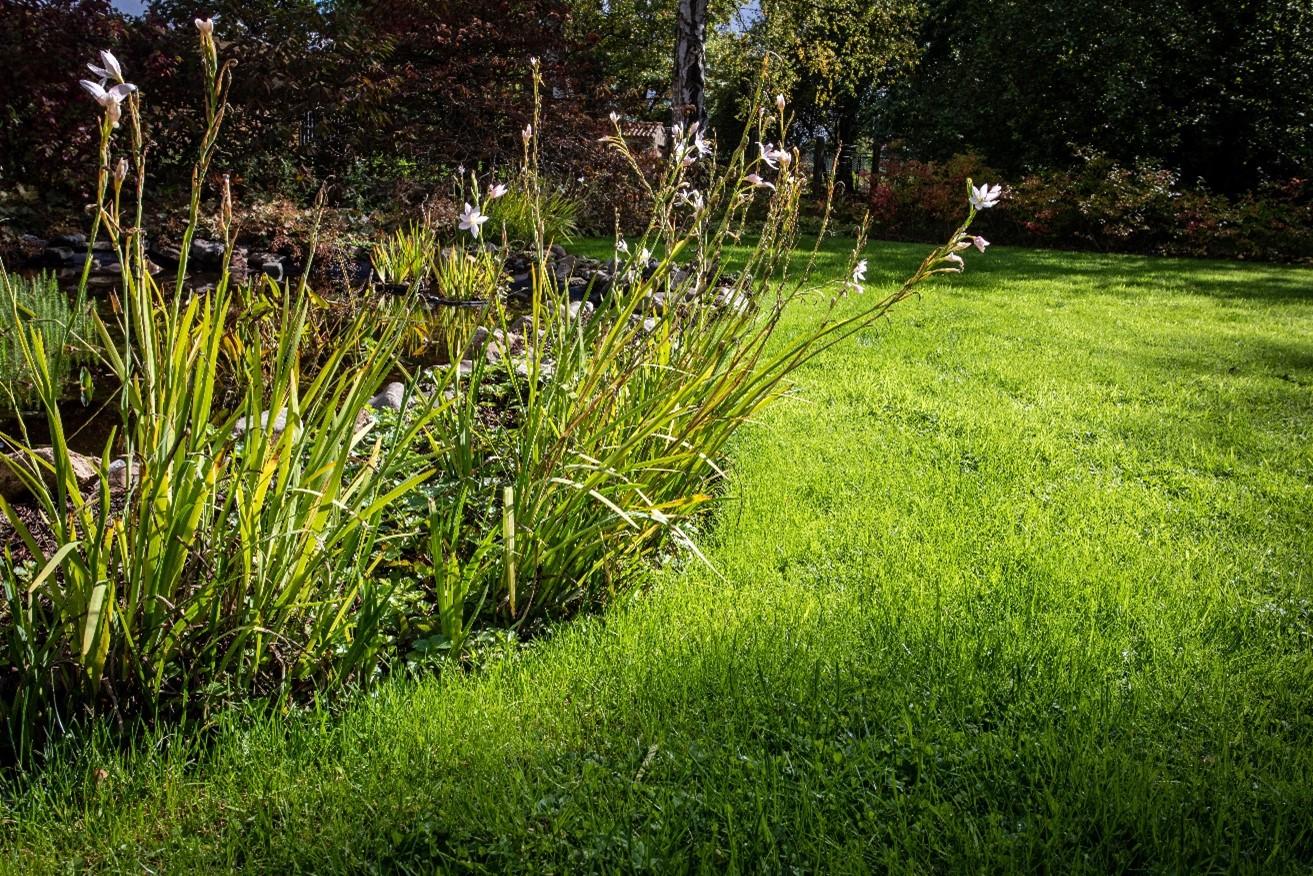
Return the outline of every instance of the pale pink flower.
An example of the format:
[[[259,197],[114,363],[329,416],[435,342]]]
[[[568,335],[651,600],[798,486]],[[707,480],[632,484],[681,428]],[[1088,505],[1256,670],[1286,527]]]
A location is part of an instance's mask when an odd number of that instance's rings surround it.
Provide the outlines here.
[[[200,17],[193,20],[195,26],[202,36],[212,36],[214,28],[214,23],[212,18],[201,19]]]
[[[702,136],[701,132],[697,132],[694,137],[693,144],[696,151],[699,156],[706,156],[712,154],[712,148],[708,141]]]
[[[1000,185],[983,184],[979,187],[971,186],[969,200],[972,207],[978,210],[988,209],[996,205],[1001,197],[1002,189]]]
[[[503,183],[499,183],[491,186],[488,192],[487,199],[491,201],[506,195],[509,187]]]
[[[754,187],[761,188],[768,188],[772,190],[776,188],[774,184],[764,179],[758,174],[753,173],[744,177],[745,181],[749,183]]]
[[[459,229],[469,231],[473,237],[477,238],[480,234],[482,224],[488,221],[489,217],[481,213],[478,209],[467,202],[464,205],[464,212],[460,215]]]
[[[971,239],[973,244],[979,252],[984,253],[986,249],[990,244],[990,242],[981,236],[976,236]]]
[[[133,92],[137,90],[135,85],[128,83],[120,83],[107,90],[100,84],[83,78],[79,83],[105,110],[112,124],[116,127],[122,115],[122,102]]]
[[[89,62],[86,67],[95,75],[100,78],[102,85],[111,79],[121,84],[125,81],[120,64],[112,53],[102,49],[99,53],[101,60],[101,66]]]

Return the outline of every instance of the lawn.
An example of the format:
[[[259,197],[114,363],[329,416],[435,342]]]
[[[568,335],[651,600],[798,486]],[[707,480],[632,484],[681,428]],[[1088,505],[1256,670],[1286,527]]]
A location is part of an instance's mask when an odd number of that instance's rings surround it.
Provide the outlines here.
[[[93,739],[32,779],[0,788],[0,858],[15,872],[259,870],[274,871],[713,871],[1291,871],[1313,866],[1313,269],[995,249],[873,330],[816,358],[799,373],[796,390],[737,441],[727,496],[701,537],[716,574],[693,561],[676,562],[603,616],[572,621],[524,648],[484,648],[480,670],[419,683],[392,683],[343,709],[248,720],[234,709],[206,728],[162,728],[124,754]],[[871,249],[874,287],[914,269],[923,248],[879,243]],[[783,334],[811,318],[805,307],[790,314]]]

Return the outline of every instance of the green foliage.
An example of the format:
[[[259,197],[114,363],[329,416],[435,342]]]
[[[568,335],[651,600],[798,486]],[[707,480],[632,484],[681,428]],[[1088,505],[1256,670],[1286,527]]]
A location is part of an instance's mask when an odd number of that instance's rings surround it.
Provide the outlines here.
[[[66,384],[73,367],[92,359],[94,334],[91,306],[84,298],[72,303],[53,275],[43,273],[29,277],[8,273],[0,265],[0,381],[3,385],[3,407],[13,410],[24,410],[38,401],[35,375],[30,371],[24,355],[24,332],[37,331],[42,337],[43,369],[58,387]]]
[[[375,274],[380,283],[392,285],[417,285],[424,278],[437,243],[436,235],[428,224],[411,222],[406,228],[397,230],[392,236],[374,245],[372,252],[372,263]]]
[[[1202,178],[1212,189],[1231,194],[1254,187],[1261,181],[1306,174],[1313,166],[1313,132],[1305,96],[1313,89],[1313,12],[1308,4],[1271,0],[1249,3],[1191,3],[1184,0],[1139,0],[1112,5],[1096,0],[1067,0],[1039,5],[1023,0],[933,2],[922,39],[928,49],[916,75],[899,87],[899,108],[891,117],[892,133],[907,137],[923,158],[941,158],[969,147],[1012,175],[1039,167],[1063,168],[1072,164],[1072,146],[1096,149],[1127,167],[1145,158],[1180,172],[1190,186]]]
[[[1313,569],[1307,560],[1309,399],[1313,272],[1304,269],[998,248],[949,290],[824,353],[796,374],[796,391],[735,437],[729,496],[705,545],[722,578],[693,567],[669,571],[644,597],[562,626],[526,650],[485,639],[470,662],[481,671],[385,685],[344,709],[319,708],[259,718],[237,708],[215,716],[208,734],[159,726],[126,750],[108,735],[65,750],[41,775],[0,788],[0,856],[14,872],[119,871],[293,871],[778,872],[1301,872],[1313,823],[1313,670],[1309,655]],[[872,288],[889,288],[922,257],[917,245],[872,246]],[[851,241],[829,240],[817,261],[818,274],[836,287],[844,278]],[[803,303],[787,312],[773,344],[814,328],[820,313]]]
[[[563,188],[557,187],[541,192],[530,192],[521,187],[513,187],[505,195],[485,206],[490,219],[485,230],[493,240],[504,234],[507,240],[520,245],[531,244],[536,240],[536,226],[541,222],[542,238],[549,242],[568,243],[578,231],[577,222],[580,206],[578,200]]]

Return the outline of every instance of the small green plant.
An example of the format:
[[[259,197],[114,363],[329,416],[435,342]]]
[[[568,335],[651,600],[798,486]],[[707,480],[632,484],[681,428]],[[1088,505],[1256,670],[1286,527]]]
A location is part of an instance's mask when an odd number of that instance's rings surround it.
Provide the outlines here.
[[[518,244],[532,244],[536,238],[535,227],[541,222],[542,235],[548,242],[569,243],[577,233],[579,208],[577,200],[560,188],[537,193],[521,186],[507,190],[505,195],[491,202],[487,209],[494,238],[503,234],[508,241]]]
[[[501,259],[495,254],[485,249],[470,251],[457,247],[447,247],[433,253],[429,265],[429,274],[432,278],[433,292],[440,298],[456,301],[491,301],[496,299],[503,282],[503,268]]]
[[[15,410],[25,410],[37,402],[36,381],[24,357],[23,332],[38,331],[42,338],[42,349],[46,359],[45,367],[58,387],[64,386],[75,366],[91,360],[94,356],[93,340],[95,336],[91,307],[83,296],[72,302],[52,274],[44,273],[29,277],[7,273],[0,265],[0,383],[4,388],[0,405]]]
[[[419,223],[411,223],[407,228],[397,230],[392,236],[373,246],[372,260],[375,273],[381,283],[392,285],[416,285],[423,280],[436,244],[436,236],[429,226]]]

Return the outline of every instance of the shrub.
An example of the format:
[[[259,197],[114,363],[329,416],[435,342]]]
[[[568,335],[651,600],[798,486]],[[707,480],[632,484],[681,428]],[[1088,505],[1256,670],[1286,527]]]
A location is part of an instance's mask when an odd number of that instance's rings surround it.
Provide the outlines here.
[[[1072,168],[1043,170],[1026,175],[1009,188],[1009,199],[982,226],[986,234],[1001,233],[1012,241],[1034,245],[1181,256],[1304,261],[1313,259],[1313,185],[1301,179],[1270,183],[1237,199],[1182,185],[1177,174],[1148,160],[1126,167],[1097,152],[1083,151]],[[991,175],[976,155],[964,154],[942,163],[891,159],[871,196],[873,231],[887,237],[922,239],[937,237],[951,221],[951,194],[967,176]]]

